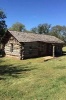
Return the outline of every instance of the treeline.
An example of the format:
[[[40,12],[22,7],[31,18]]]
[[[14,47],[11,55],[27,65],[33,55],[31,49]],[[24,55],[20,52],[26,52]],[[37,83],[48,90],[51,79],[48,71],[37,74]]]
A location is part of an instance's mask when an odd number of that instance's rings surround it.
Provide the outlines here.
[[[39,24],[38,26],[31,29],[32,32],[41,34],[52,35],[57,37],[64,41],[66,41],[66,26],[56,25],[57,26],[52,26],[46,23],[44,24]]]
[[[0,11],[0,37],[1,37],[6,33],[4,32],[8,30],[15,31],[20,31],[21,33],[21,31],[25,32],[29,32],[32,33],[32,32],[37,34],[41,34],[52,35],[57,37],[66,42],[66,26],[56,25],[57,26],[52,26],[52,25],[47,23],[41,24],[37,25],[39,26],[34,27],[29,30],[26,29],[25,25],[19,22],[14,23],[10,28],[7,28],[7,27],[6,23],[5,18],[7,18],[5,14],[1,9]]]

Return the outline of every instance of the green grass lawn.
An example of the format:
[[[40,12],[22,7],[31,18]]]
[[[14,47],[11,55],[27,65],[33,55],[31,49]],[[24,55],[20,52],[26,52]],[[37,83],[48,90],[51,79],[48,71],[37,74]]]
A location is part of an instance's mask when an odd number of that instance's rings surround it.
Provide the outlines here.
[[[52,59],[48,61],[44,62],[44,58],[43,57],[39,58],[29,59],[21,61],[20,60],[4,57],[6,58],[0,58],[0,100],[66,100],[66,57],[65,55],[54,59]]]

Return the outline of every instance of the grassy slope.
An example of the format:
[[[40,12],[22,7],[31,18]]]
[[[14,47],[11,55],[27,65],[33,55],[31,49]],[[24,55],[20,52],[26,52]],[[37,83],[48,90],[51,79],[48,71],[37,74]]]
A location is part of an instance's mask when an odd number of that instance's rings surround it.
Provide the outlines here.
[[[44,62],[44,59],[43,58],[27,59],[29,60],[20,61],[16,59],[6,58],[0,58],[0,100],[66,100],[66,56],[61,56],[63,57],[60,57]]]

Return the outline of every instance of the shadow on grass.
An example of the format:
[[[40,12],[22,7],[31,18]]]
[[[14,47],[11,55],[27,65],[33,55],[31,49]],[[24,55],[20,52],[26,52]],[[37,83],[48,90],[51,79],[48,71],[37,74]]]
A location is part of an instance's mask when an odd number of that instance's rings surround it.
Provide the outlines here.
[[[19,78],[20,74],[22,78],[23,77],[26,75],[27,77],[27,72],[35,69],[27,66],[29,65],[13,65],[11,64],[7,65],[9,64],[6,65],[2,64],[4,63],[0,61],[0,80],[4,80],[5,78],[6,76],[6,78],[10,76],[15,78]]]

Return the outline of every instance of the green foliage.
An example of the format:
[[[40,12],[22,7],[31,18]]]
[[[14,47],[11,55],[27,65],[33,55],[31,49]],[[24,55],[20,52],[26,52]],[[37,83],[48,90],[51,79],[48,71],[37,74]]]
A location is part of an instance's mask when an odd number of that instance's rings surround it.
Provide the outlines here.
[[[26,30],[24,25],[22,23],[18,22],[16,22],[16,23],[12,25],[13,26],[9,28],[9,30],[14,31],[20,31],[18,32],[25,31]]]
[[[66,42],[66,26],[57,25],[52,27],[50,24],[44,23],[46,24],[39,24],[38,26],[31,29],[32,32],[40,34],[52,35]]]
[[[38,31],[37,27],[35,27],[31,29],[31,32],[36,33],[38,33]]]
[[[6,18],[6,16],[4,12],[0,9],[0,19],[2,19]]]
[[[56,37],[60,37],[60,36],[62,33],[62,26],[58,25],[54,26],[53,26],[50,31],[50,34],[56,36]]]
[[[49,34],[57,37],[65,41],[66,41],[66,26],[55,25],[57,26],[53,26],[51,29]]]
[[[43,24],[39,24],[38,26],[31,29],[32,32],[42,34],[48,34],[50,29],[51,25],[47,24],[47,23]]]
[[[41,34],[48,34],[50,29],[51,25],[50,25],[46,23],[47,24],[39,24],[38,27],[38,33]]]
[[[7,30],[7,26],[5,20],[6,16],[4,12],[0,9],[0,36],[3,36],[6,30]]]

